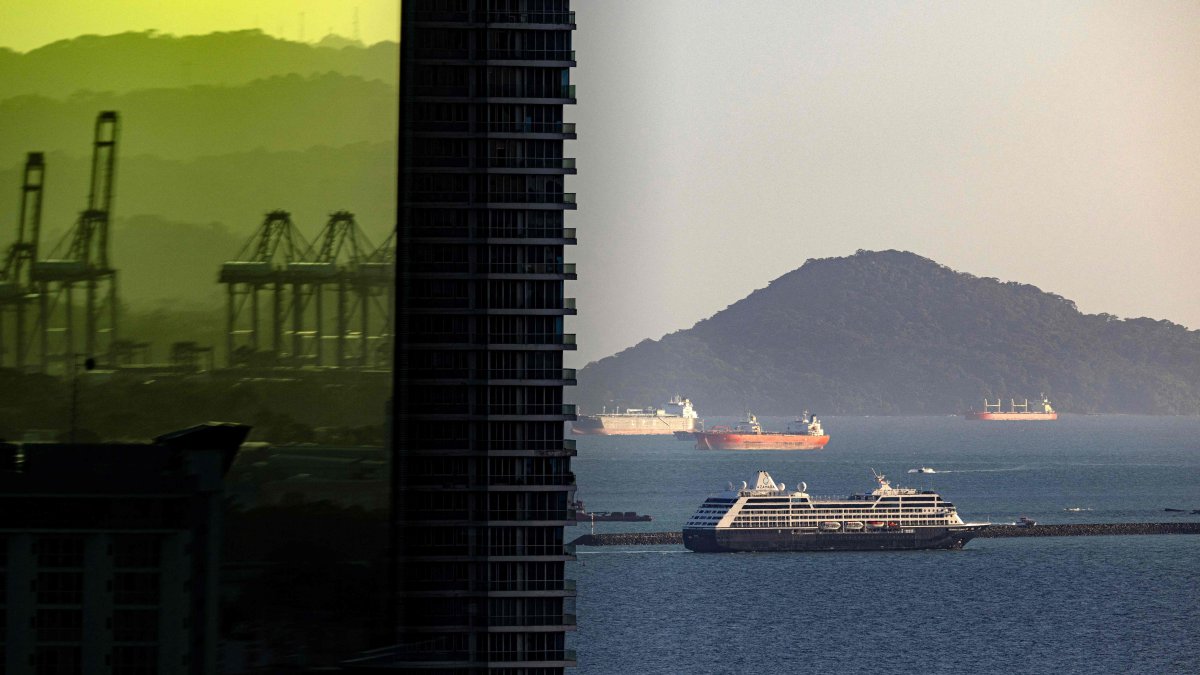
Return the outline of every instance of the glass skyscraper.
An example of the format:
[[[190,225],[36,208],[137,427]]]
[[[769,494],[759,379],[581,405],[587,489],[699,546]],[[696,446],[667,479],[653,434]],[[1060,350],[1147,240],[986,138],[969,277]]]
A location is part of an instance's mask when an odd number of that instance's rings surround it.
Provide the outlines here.
[[[564,352],[575,348],[574,335],[564,331],[564,318],[575,313],[574,299],[564,297],[564,281],[576,278],[573,264],[564,262],[564,247],[575,244],[575,230],[564,226],[564,214],[575,208],[574,194],[565,191],[565,177],[575,173],[574,159],[562,156],[564,141],[575,137],[574,124],[563,122],[563,106],[574,103],[572,32],[576,25],[568,0],[406,0],[402,10],[400,177],[397,252],[397,342],[393,417],[397,648],[388,659],[396,668],[445,672],[558,673],[575,662],[565,643],[566,632],[574,629],[574,583],[564,578],[565,563],[575,557],[564,541],[564,526],[574,523],[573,441],[564,438],[564,423],[575,419],[574,407],[563,403],[563,386],[575,384],[575,371],[563,367]]]

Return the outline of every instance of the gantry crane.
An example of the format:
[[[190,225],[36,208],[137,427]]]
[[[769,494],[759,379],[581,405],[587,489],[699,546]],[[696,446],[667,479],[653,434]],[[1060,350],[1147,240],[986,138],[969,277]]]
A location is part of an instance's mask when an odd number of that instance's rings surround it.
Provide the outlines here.
[[[223,264],[219,281],[228,285],[227,306],[227,362],[228,366],[319,367],[385,367],[390,363],[391,295],[394,282],[394,254],[390,254],[392,238],[383,248],[373,247],[349,211],[334,212],[311,245],[306,244],[285,211],[274,211],[233,261]],[[262,336],[259,291],[270,292],[272,307],[270,345]],[[326,310],[333,306],[332,317]]]
[[[49,371],[54,360],[62,363],[65,371],[69,371],[79,350],[88,357],[103,356],[112,363],[114,346],[117,340],[118,310],[116,270],[110,264],[110,226],[114,191],[119,118],[115,111],[104,111],[98,114],[95,124],[90,183],[87,207],[63,239],[46,258],[32,260],[31,279],[38,288],[42,370]],[[79,344],[76,325],[78,310],[75,305],[74,290],[80,284],[86,293],[83,311],[83,345]]]
[[[39,242],[45,172],[44,154],[40,152],[31,152],[27,154],[23,176],[20,209],[16,239],[9,247],[0,276],[0,366],[7,365],[6,356],[11,344],[14,367],[21,371],[27,368],[31,350],[35,343],[27,321],[37,298],[36,287],[30,276],[33,264],[37,257],[37,246]],[[5,319],[10,313],[16,320],[10,330]]]
[[[276,366],[285,364],[291,357],[284,342],[285,322],[292,303],[288,296],[289,264],[302,262],[309,245],[293,224],[289,212],[277,210],[267,214],[262,225],[234,260],[223,263],[218,280],[228,286],[227,305],[226,357],[228,366],[243,365]],[[265,290],[271,294],[270,347],[264,350],[261,326],[260,293]],[[244,316],[248,303],[250,314],[248,318]]]
[[[375,249],[358,225],[352,213],[341,211],[332,214],[308,256],[312,266],[320,266],[321,277],[314,276],[307,296],[316,299],[314,316],[310,316],[314,330],[314,360],[317,365],[325,365],[324,340],[335,340],[335,357],[332,364],[340,367],[370,367],[383,365],[379,358],[378,344],[390,335],[388,319],[390,304],[382,301],[395,276],[387,273],[392,269],[386,262],[376,261],[379,249]],[[323,312],[323,296],[330,291],[336,294],[332,331]],[[303,312],[306,306],[298,304],[297,309]]]

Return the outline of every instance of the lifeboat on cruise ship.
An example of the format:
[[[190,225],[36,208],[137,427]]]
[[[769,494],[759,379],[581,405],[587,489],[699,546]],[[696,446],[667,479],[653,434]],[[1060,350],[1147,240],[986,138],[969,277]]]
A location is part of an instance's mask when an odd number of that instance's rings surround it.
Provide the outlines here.
[[[856,531],[864,529],[864,523],[857,521],[847,521],[844,526],[847,531]]]
[[[826,521],[821,523],[820,529],[826,531],[835,531],[841,529],[841,523],[833,521]]]
[[[869,528],[876,529],[884,527],[885,523],[882,521],[868,521],[865,525]]]

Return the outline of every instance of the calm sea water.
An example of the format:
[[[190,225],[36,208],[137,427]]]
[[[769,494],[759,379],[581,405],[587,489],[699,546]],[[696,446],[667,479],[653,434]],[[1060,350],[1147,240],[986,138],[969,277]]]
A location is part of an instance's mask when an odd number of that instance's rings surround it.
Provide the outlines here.
[[[920,672],[1199,673],[1200,665],[1200,536],[974,539],[963,551],[745,554],[693,554],[678,546],[579,549],[578,559],[567,572],[578,581],[578,632],[571,637],[581,673]],[[1200,520],[1200,515],[1164,512],[1163,508],[1200,509],[1200,419],[1129,416],[1064,416],[1054,424],[971,423],[955,417],[885,418],[824,418],[831,444],[820,452],[703,452],[675,439],[579,437],[579,455],[572,463],[588,510],[636,511],[653,515],[651,523],[597,523],[596,532],[678,530],[706,495],[749,480],[762,468],[791,487],[804,480],[811,495],[841,496],[874,488],[870,468],[887,474],[894,484],[936,490],[955,503],[966,521],[1011,522],[1023,515],[1045,523],[1066,523]],[[781,428],[785,419],[763,419],[765,428]],[[907,474],[920,466],[934,467],[938,474]],[[590,531],[583,523],[568,532],[568,539]],[[734,420],[709,418],[710,425]]]

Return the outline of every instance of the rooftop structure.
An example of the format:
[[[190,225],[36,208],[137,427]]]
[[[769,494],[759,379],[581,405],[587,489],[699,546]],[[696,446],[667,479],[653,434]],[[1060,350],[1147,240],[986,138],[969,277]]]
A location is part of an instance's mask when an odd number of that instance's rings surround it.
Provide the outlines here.
[[[139,672],[213,674],[216,669],[219,549],[224,476],[250,427],[212,423],[157,437],[152,444],[0,444],[0,590],[0,670],[11,675],[51,672]]]

